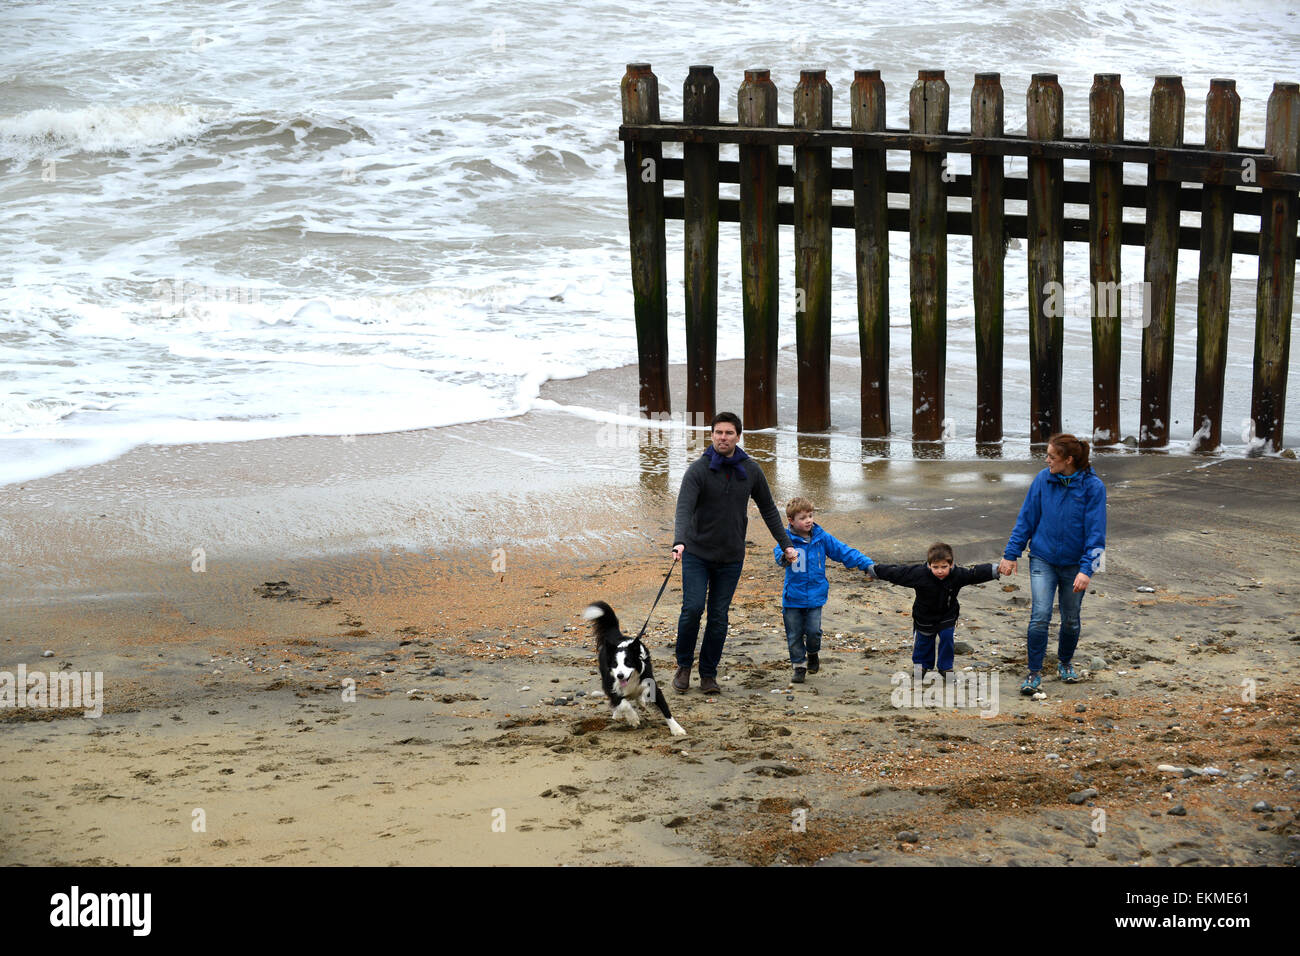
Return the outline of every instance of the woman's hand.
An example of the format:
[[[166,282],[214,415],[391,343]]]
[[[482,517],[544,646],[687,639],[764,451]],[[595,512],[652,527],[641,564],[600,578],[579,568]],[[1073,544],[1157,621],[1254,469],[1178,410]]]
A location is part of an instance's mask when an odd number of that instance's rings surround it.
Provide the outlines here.
[[[1090,576],[1081,572],[1076,575],[1073,585],[1073,592],[1078,593],[1086,590],[1090,582]]]

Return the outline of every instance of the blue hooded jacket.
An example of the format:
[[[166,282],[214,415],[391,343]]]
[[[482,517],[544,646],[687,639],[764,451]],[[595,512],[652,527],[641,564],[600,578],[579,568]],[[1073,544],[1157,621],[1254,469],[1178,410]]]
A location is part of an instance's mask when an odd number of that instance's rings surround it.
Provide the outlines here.
[[[786,529],[799,556],[795,563],[787,566],[781,606],[789,608],[810,608],[823,606],[828,598],[829,584],[826,574],[826,559],[830,558],[852,568],[868,568],[874,564],[873,560],[836,539],[815,523],[809,538],[802,538],[791,528]],[[775,561],[779,564],[783,563],[782,549],[774,548]]]
[[[1097,571],[1105,545],[1106,523],[1106,488],[1091,466],[1069,475],[1053,475],[1048,467],[1037,474],[1026,496],[1004,553],[1004,559],[1016,561],[1029,544],[1034,556],[1056,565],[1078,564],[1080,572],[1090,576]]]

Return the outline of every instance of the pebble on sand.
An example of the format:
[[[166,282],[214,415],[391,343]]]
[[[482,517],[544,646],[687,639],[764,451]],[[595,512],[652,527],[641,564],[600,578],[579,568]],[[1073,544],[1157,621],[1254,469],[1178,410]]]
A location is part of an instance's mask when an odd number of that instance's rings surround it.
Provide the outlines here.
[[[54,650],[47,650],[42,653],[42,658],[49,658],[54,656]]]
[[[1080,805],[1092,798],[1097,796],[1099,792],[1096,788],[1089,788],[1069,794],[1067,799],[1071,804]]]

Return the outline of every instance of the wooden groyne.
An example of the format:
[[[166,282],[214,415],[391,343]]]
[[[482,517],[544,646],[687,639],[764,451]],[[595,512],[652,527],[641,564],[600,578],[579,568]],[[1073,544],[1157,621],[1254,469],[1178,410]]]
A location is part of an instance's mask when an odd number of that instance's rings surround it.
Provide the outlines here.
[[[1129,303],[1129,323],[1141,322],[1141,447],[1163,448],[1169,441],[1178,250],[1199,249],[1194,447],[1211,451],[1221,443],[1232,254],[1253,254],[1259,260],[1251,418],[1254,437],[1277,450],[1282,445],[1297,244],[1297,195],[1300,191],[1300,85],[1279,81],[1269,97],[1264,149],[1239,147],[1240,98],[1231,79],[1214,79],[1206,98],[1206,143],[1183,142],[1186,94],[1179,76],[1157,76],[1149,96],[1150,134],[1147,143],[1124,139],[1125,92],[1116,74],[1096,74],[1090,93],[1089,137],[1063,136],[1064,93],[1054,74],[1036,74],[1025,93],[1026,135],[1005,134],[1005,96],[998,73],[976,74],[970,102],[970,133],[949,129],[950,89],[941,70],[922,70],[909,92],[909,128],[885,128],[885,85],[878,70],[858,70],[850,88],[849,126],[833,124],[834,93],[823,70],[804,70],[794,93],[794,125],[777,124],[778,92],[767,70],[747,70],[736,94],[736,123],[720,121],[718,79],[710,66],[691,66],[684,88],[684,121],[666,122],[659,117],[658,81],[648,64],[631,64],[621,82],[632,274],[640,361],[640,406],[645,414],[669,413],[665,220],[685,221],[688,413],[711,416],[714,410],[719,223],[740,223],[745,355],[744,417],[749,428],[775,426],[779,226],[794,226],[798,430],[814,434],[830,428],[831,229],[854,229],[861,381],[862,438],[883,438],[890,432],[888,262],[890,233],[907,234],[909,244],[913,441],[936,441],[955,436],[944,433],[948,236],[972,236],[977,385],[974,398],[977,444],[1003,440],[1004,261],[1009,240],[1025,239],[1029,279],[1030,437],[1037,444],[1060,429],[1065,302],[1064,243],[1088,243],[1093,355],[1093,439],[1102,444],[1118,441],[1124,291],[1138,286],[1141,304]],[[1144,247],[1142,284],[1123,285],[1119,256],[1122,245]],[[1065,180],[1063,160],[1088,161],[1088,182]],[[1125,164],[1146,165],[1146,185],[1124,185]],[[971,154],[971,174],[959,175],[949,167],[948,153]],[[909,152],[909,170],[887,170],[889,150]],[[1007,156],[1027,157],[1026,176],[1005,175]],[[1234,228],[1237,215],[1261,217],[1257,233]],[[718,198],[721,183],[739,184],[739,201]],[[739,161],[720,161],[720,144],[739,145]],[[664,143],[683,143],[683,159],[662,156]],[[1087,219],[1065,217],[1066,204],[1088,206]],[[831,164],[836,149],[851,151],[851,167]],[[664,197],[667,181],[682,181],[683,197]],[[793,147],[794,165],[778,163],[777,147]],[[832,203],[832,190],[852,193],[852,204]],[[1144,222],[1124,222],[1125,209],[1142,210]],[[1183,212],[1199,213],[1200,225],[1182,225]],[[778,202],[780,187],[793,187],[793,202]],[[1007,202],[1025,202],[1025,215],[1008,213]],[[953,199],[970,200],[970,211],[954,207]]]

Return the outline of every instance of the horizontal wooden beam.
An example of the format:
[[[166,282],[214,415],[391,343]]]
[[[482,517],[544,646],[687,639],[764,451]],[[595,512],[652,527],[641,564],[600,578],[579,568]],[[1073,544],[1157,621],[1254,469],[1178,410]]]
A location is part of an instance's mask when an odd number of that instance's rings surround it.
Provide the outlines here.
[[[1233,194],[1233,213],[1258,217],[1260,213],[1260,191],[1247,187],[1238,187]],[[1064,199],[1067,204],[1088,205],[1090,183],[1079,180],[1066,180],[1064,184]],[[1129,184],[1123,187],[1122,200],[1124,207],[1145,210],[1147,206],[1147,191],[1145,185]],[[908,196],[910,191],[909,170],[889,170],[886,174],[887,193]],[[1198,187],[1186,185],[1180,189],[1180,210],[1200,213],[1203,202],[1203,191]],[[1027,201],[1027,180],[1023,177],[1005,177],[1005,200]],[[847,167],[832,167],[832,190],[852,192],[852,170]],[[662,179],[666,182],[683,180],[683,162],[678,157],[664,157]],[[734,161],[721,161],[719,165],[719,182],[737,185],[740,181],[739,164]],[[949,185],[949,196],[969,198],[971,194],[970,176],[958,175]],[[788,164],[777,166],[777,185],[783,187],[793,187],[793,170]]]
[[[743,127],[727,124],[712,126],[663,123],[619,126],[620,141],[634,141],[903,150],[922,153],[949,152],[1086,161],[1138,163],[1154,167],[1158,180],[1208,182],[1219,185],[1241,185],[1300,191],[1300,174],[1277,171],[1272,155],[1242,149],[1222,153],[1194,147],[1156,148],[1140,143],[1093,143],[1082,140],[1032,140],[1017,136],[979,137],[962,134],[915,134],[901,130],[857,131],[843,128],[807,129],[792,127]]]
[[[1237,230],[1232,233],[1232,250],[1233,254],[1258,255],[1259,233]],[[1090,240],[1088,219],[1067,219],[1063,221],[1065,241],[1086,243]],[[971,212],[948,210],[947,227],[949,235],[971,235]],[[1125,222],[1122,229],[1121,245],[1145,246],[1145,223]],[[854,208],[850,205],[835,203],[832,207],[832,228],[854,229]],[[1028,239],[1026,215],[1009,215],[1004,216],[1006,238]],[[888,227],[890,232],[909,233],[909,210],[905,208],[890,208],[888,212]],[[1179,229],[1179,249],[1198,250],[1201,246],[1201,228],[1193,226],[1184,226]],[[679,220],[684,219],[684,203],[681,197],[666,196],[664,200],[664,219]],[[739,204],[737,200],[719,199],[719,222],[739,222]],[[783,202],[777,205],[777,220],[779,225],[794,225],[793,203]],[[1300,248],[1296,256],[1300,260]]]

